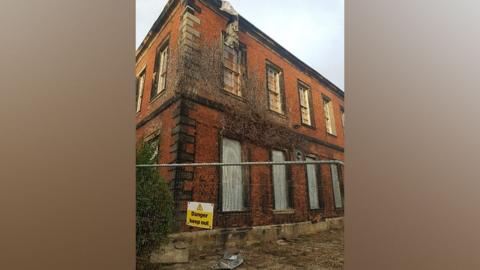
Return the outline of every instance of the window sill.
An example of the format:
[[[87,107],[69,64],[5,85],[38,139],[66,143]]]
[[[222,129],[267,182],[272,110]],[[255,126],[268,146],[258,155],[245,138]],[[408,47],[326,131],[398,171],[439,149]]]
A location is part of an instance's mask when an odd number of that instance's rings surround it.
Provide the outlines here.
[[[279,117],[286,119],[288,119],[286,115],[284,114],[286,113],[280,113],[271,109],[268,109],[270,112]]]
[[[241,96],[235,94],[225,89],[222,89],[222,93],[226,95],[236,99],[243,102],[245,101],[245,98]]]
[[[335,137],[336,139],[337,135],[336,134],[332,134],[328,132],[327,131],[327,135],[332,136],[330,137]]]
[[[301,127],[302,126],[306,128],[313,129],[311,130],[316,130],[316,127],[313,125],[308,125],[304,123],[301,123]]]
[[[151,98],[150,103],[154,103],[156,101],[162,96],[166,93],[166,89],[163,90],[152,99]]]
[[[273,210],[273,214],[277,215],[286,214],[294,214],[295,212],[295,210],[293,209],[285,209],[283,210]]]

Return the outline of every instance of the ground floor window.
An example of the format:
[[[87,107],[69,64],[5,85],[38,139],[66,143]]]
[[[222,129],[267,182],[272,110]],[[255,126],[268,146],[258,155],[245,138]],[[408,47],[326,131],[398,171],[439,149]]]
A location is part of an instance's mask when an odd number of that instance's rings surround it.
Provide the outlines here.
[[[241,166],[224,166],[222,169],[222,211],[240,211],[244,210],[243,185],[243,178]],[[241,145],[239,141],[223,138],[222,141],[222,163],[234,163],[241,162]]]
[[[308,188],[309,197],[310,209],[319,209],[323,208],[323,197],[321,191],[321,185],[319,185],[317,177],[317,166],[319,166],[320,165],[312,164],[307,164],[306,166],[307,170],[307,174]],[[316,159],[307,156],[306,161],[313,161]]]
[[[149,139],[147,143],[149,147],[150,147],[152,151],[152,155],[150,158],[151,161],[155,163],[158,163],[159,151],[159,137],[158,135],[150,139]]]
[[[335,208],[343,208],[343,201],[342,197],[341,184],[339,178],[338,170],[338,166],[336,164],[332,164],[330,165],[331,171],[331,175],[333,187],[334,200],[335,204]]]
[[[290,208],[289,202],[288,185],[286,169],[286,165],[273,165],[272,170],[273,178],[274,200],[274,204],[275,210],[284,210]],[[281,162],[286,160],[285,157],[285,153],[282,151],[272,150],[272,161],[277,161]]]

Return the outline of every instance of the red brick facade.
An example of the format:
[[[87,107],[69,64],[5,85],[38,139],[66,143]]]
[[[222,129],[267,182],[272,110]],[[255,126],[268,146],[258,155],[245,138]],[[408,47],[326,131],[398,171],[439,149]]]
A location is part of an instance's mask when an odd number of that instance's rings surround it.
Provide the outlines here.
[[[220,162],[222,136],[219,132],[222,114],[221,105],[206,98],[188,99],[177,96],[167,82],[167,89],[153,100],[150,98],[157,47],[167,42],[170,49],[174,51],[185,43],[186,34],[184,29],[187,24],[204,40],[211,42],[218,42],[229,21],[229,15],[219,9],[220,1],[194,0],[174,0],[169,2],[140,47],[137,52],[136,75],[140,74],[146,67],[146,75],[140,110],[136,115],[137,129],[137,140],[141,140],[158,135],[160,140],[158,163]],[[266,78],[265,65],[269,61],[282,70],[283,75],[285,103],[285,117],[275,116],[279,122],[306,139],[306,146],[301,149],[289,149],[287,155],[287,160],[295,160],[299,150],[304,157],[308,155],[321,159],[331,159],[344,160],[344,136],[341,112],[344,105],[344,96],[342,91],[288,52],[244,19],[240,18],[239,40],[247,47],[247,69],[258,70],[260,78]],[[330,166],[319,166],[317,177],[321,184],[324,209],[310,211],[306,170],[304,166],[287,166],[287,173],[290,183],[291,200],[293,211],[278,213],[273,210],[272,172],[269,166],[253,166],[245,170],[247,211],[237,212],[222,212],[219,206],[221,201],[220,169],[215,167],[187,169],[180,174],[179,170],[162,169],[161,173],[171,185],[177,205],[177,220],[179,225],[185,223],[186,201],[197,201],[214,203],[216,207],[214,227],[245,227],[272,224],[298,222],[343,215],[343,209],[336,209],[334,203]],[[298,82],[306,84],[311,90],[311,103],[313,127],[302,125],[298,89]],[[261,147],[247,141],[241,141],[243,161],[270,161],[271,149]],[[324,97],[332,101],[336,127],[336,136],[327,133],[323,105]],[[340,167],[340,181],[343,182],[343,167]],[[182,225],[180,230],[193,230]],[[234,97],[223,93],[225,99]],[[190,24],[184,20],[195,22]]]

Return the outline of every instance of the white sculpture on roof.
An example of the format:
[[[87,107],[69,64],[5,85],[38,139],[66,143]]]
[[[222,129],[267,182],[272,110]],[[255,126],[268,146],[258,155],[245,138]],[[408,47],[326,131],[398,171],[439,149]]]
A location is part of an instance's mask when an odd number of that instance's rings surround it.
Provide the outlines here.
[[[222,5],[220,9],[221,10],[226,12],[234,16],[238,16],[239,15],[238,13],[230,3],[229,1],[222,0]]]
[[[239,15],[238,13],[228,1],[224,1],[222,0],[222,5],[220,9],[221,10],[226,12],[230,14],[234,17],[227,26],[226,30],[225,43],[228,46],[236,48],[239,44],[238,36],[239,26]]]

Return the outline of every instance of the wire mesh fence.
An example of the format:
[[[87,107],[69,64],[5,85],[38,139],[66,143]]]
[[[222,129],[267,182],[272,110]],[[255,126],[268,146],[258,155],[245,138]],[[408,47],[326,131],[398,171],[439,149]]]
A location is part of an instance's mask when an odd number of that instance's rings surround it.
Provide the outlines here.
[[[223,212],[240,212],[253,206],[276,211],[292,209],[296,201],[305,200],[309,210],[324,209],[328,207],[334,209],[343,209],[344,195],[344,162],[339,160],[320,160],[307,157],[305,160],[290,161],[284,160],[282,156],[273,156],[273,161],[241,162],[182,163],[178,164],[138,164],[136,168],[158,168],[162,176],[170,185],[176,202],[194,201],[211,202],[217,205],[217,209]]]

